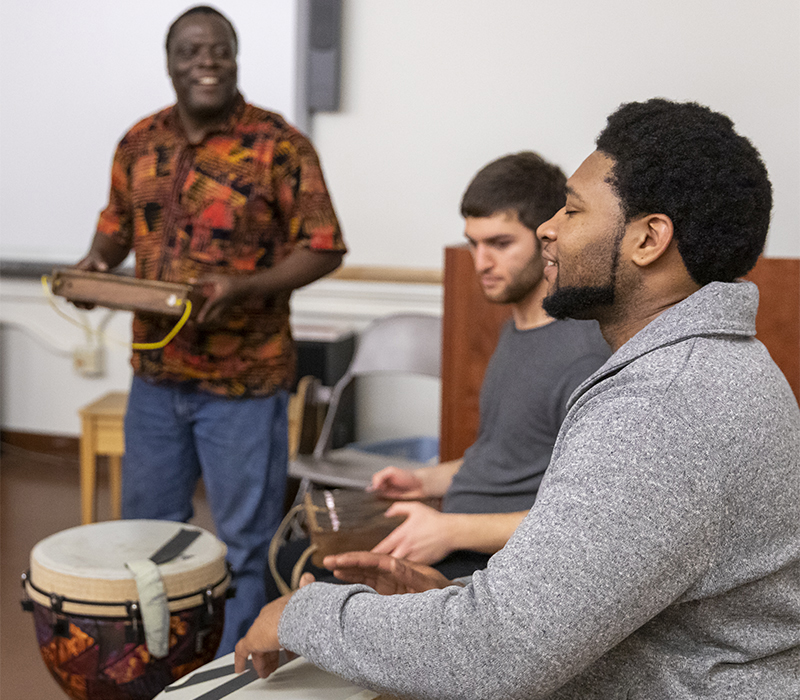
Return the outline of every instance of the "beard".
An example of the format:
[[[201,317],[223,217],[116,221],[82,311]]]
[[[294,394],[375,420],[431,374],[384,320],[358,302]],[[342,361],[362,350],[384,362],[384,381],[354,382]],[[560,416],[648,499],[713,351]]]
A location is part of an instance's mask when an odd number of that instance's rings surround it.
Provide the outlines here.
[[[610,249],[606,248],[609,261],[609,281],[602,285],[570,285],[559,287],[557,278],[550,292],[542,301],[543,308],[552,317],[558,319],[572,318],[580,320],[598,320],[614,312],[613,308],[616,300],[621,244],[626,232],[626,224],[620,221],[612,235]],[[599,255],[600,260],[605,256]]]
[[[505,304],[516,304],[522,301],[534,291],[543,279],[543,269],[544,265],[541,256],[540,246],[537,242],[535,251],[520,270],[512,275],[504,289],[492,296],[484,290],[484,296],[490,303]]]
[[[613,283],[602,286],[571,286],[555,289],[544,298],[542,304],[545,311],[552,317],[556,319],[572,318],[582,320],[595,319],[599,307],[610,307],[615,299],[615,289]]]
[[[486,299],[492,303],[503,304],[517,304],[526,298],[538,284],[542,277],[534,278],[526,275],[525,277],[512,280],[502,293],[493,297],[486,295]]]

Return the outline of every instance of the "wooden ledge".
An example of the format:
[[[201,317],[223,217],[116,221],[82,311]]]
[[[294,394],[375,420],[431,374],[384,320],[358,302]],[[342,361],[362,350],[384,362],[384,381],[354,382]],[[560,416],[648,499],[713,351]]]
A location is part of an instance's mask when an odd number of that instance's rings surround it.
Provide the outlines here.
[[[428,284],[441,285],[443,281],[443,270],[396,267],[370,266],[344,266],[331,273],[328,278],[350,281],[376,282],[410,284]]]

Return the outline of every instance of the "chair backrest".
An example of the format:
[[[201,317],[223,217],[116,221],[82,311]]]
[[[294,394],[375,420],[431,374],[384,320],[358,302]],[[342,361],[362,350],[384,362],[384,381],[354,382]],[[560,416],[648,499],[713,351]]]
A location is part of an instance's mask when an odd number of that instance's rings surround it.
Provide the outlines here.
[[[399,372],[439,377],[441,366],[441,317],[418,314],[397,314],[377,319],[368,325],[359,336],[357,348],[347,372],[353,376],[382,372]]]
[[[441,365],[441,318],[436,316],[406,313],[393,315],[377,319],[368,325],[360,334],[354,356],[346,372],[333,388],[327,413],[314,452],[315,458],[321,458],[328,449],[333,425],[341,396],[344,390],[355,377],[370,374],[395,372],[440,377]]]

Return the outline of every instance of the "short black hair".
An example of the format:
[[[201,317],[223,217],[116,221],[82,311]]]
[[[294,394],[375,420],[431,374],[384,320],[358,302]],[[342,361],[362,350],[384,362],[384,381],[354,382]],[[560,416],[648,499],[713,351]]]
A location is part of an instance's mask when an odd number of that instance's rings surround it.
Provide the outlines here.
[[[461,216],[466,217],[487,217],[506,212],[515,213],[521,223],[535,233],[536,229],[564,206],[565,198],[566,177],[559,167],[548,162],[534,152],[525,151],[506,155],[487,164],[474,177],[464,193],[461,203]]]
[[[214,7],[206,5],[198,5],[190,8],[185,11],[172,22],[167,32],[165,44],[166,51],[169,52],[170,44],[174,34],[175,29],[178,23],[185,18],[197,14],[212,15],[217,17],[224,21],[229,27],[233,37],[234,47],[234,53],[238,52],[238,37],[235,29],[232,23],[227,17]]]
[[[693,102],[680,103],[656,97],[648,101],[623,104],[608,118],[607,125],[595,140],[598,150],[613,160],[610,183],[621,201],[626,223],[642,215],[662,212],[672,220],[679,253],[691,277],[700,285],[713,281],[730,282],[751,270],[763,249],[769,225],[772,203],[772,190],[766,167],[753,144],[735,131],[732,121],[725,115]]]

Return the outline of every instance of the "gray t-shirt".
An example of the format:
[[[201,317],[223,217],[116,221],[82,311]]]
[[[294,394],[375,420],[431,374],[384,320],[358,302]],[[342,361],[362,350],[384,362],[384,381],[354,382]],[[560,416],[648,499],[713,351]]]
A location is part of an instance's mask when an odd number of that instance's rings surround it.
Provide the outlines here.
[[[454,513],[501,513],[528,510],[533,504],[543,475],[548,465],[558,432],[566,414],[567,400],[575,388],[605,362],[611,353],[595,321],[560,320],[533,329],[517,330],[512,319],[505,326],[486,371],[480,397],[480,425],[477,440],[465,453],[464,461],[443,500],[443,511]]]

